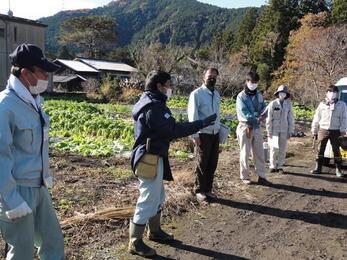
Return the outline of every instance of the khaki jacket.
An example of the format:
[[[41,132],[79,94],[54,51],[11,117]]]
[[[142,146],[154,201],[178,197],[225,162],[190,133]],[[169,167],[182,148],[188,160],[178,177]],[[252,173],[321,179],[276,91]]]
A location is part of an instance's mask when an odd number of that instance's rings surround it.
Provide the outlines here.
[[[274,100],[268,105],[268,116],[266,120],[266,129],[269,135],[277,135],[280,133],[284,133],[293,134],[294,132],[295,126],[295,122],[291,103],[289,99],[285,99],[283,102],[283,107],[281,104],[279,99],[278,98]]]

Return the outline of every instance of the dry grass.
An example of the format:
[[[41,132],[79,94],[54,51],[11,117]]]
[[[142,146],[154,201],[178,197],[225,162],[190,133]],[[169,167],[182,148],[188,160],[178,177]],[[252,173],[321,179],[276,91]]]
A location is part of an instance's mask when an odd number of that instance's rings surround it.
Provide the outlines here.
[[[126,207],[124,208],[109,208],[99,211],[93,213],[83,214],[76,212],[75,211],[76,216],[68,218],[61,222],[62,227],[65,228],[70,226],[79,224],[84,223],[90,221],[101,221],[99,220],[106,221],[112,219],[116,220],[117,219],[127,219],[131,217],[134,213],[134,208],[132,207]]]

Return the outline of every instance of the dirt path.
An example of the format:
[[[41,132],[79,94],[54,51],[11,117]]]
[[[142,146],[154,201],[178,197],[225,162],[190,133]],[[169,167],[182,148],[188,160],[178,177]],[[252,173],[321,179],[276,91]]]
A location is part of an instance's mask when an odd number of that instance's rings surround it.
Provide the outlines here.
[[[269,179],[275,184],[271,187],[262,187],[255,185],[245,186],[239,182],[235,168],[238,168],[237,161],[237,150],[232,150],[224,153],[220,161],[216,183],[218,198],[206,205],[169,223],[166,228],[174,234],[177,240],[170,245],[150,244],[156,248],[159,255],[156,259],[347,259],[347,179],[337,179],[333,172],[316,176],[310,174],[309,169],[312,165],[312,155],[307,137],[304,143],[302,139],[292,140],[285,175],[273,174],[268,174]],[[125,253],[126,240],[118,244],[119,259],[138,259]]]
[[[157,259],[259,259],[347,259],[347,178],[339,179],[331,172],[317,176],[311,175],[309,171],[314,156],[311,150],[310,138],[291,138],[285,175],[268,174],[269,179],[275,184],[271,187],[263,187],[255,185],[245,186],[239,180],[238,148],[235,141],[221,153],[214,185],[218,198],[207,205],[199,205],[192,194],[194,179],[194,159],[171,159],[175,181],[166,184],[167,203],[162,214],[176,216],[171,219],[165,218],[165,228],[174,234],[177,240],[170,245],[150,244],[157,249],[159,255]],[[137,194],[137,179],[133,177],[129,169],[129,160],[121,158],[107,158],[85,157],[53,151],[51,155],[51,168],[56,181],[55,187],[51,191],[54,204],[61,222],[77,214],[85,214],[110,207],[122,207],[136,204]],[[129,255],[126,251],[129,219],[111,220],[104,221],[89,221],[63,228],[65,243],[66,260],[77,260],[98,259],[102,260],[127,259],[140,259]],[[0,239],[0,250],[4,246]],[[175,145],[187,145],[183,142]]]

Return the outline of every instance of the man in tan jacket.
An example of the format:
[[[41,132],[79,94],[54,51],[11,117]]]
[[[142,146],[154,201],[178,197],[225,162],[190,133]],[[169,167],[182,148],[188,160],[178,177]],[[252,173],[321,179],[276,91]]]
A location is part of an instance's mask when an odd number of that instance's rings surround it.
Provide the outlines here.
[[[321,174],[324,157],[324,153],[328,139],[330,141],[334,155],[334,160],[336,167],[336,177],[343,177],[341,170],[341,161],[342,161],[339,147],[338,138],[346,134],[347,126],[347,115],[346,106],[344,102],[338,100],[338,88],[333,85],[328,87],[326,94],[326,98],[321,102],[316,110],[312,123],[312,127],[311,131],[313,136],[317,139],[319,143],[318,148],[318,154],[316,160],[316,164],[315,169],[310,172],[316,174]]]

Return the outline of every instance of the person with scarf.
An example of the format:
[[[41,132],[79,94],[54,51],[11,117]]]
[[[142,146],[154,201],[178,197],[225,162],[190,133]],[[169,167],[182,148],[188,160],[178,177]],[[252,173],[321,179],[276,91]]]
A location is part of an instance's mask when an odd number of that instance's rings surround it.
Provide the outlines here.
[[[284,173],[283,167],[285,160],[288,140],[294,132],[295,123],[294,118],[291,101],[290,100],[290,94],[287,86],[281,85],[275,93],[276,99],[270,102],[268,106],[268,112],[266,122],[266,128],[268,135],[270,147],[270,172],[275,172]]]
[[[261,93],[256,89],[258,88],[259,76],[256,72],[252,71],[247,74],[246,81],[246,85],[243,91],[238,94],[236,102],[237,117],[239,121],[236,132],[240,150],[240,178],[244,184],[251,184],[249,173],[250,170],[248,161],[251,153],[254,161],[255,171],[258,176],[258,180],[257,183],[261,185],[270,185],[271,183],[265,178],[265,156],[263,146],[263,138],[260,127],[260,123],[266,118],[266,106]]]
[[[322,173],[322,168],[324,160],[324,153],[328,140],[330,140],[334,156],[334,161],[336,168],[336,177],[343,177],[343,174],[341,170],[341,164],[342,162],[338,138],[345,135],[347,130],[347,115],[346,106],[343,101],[338,100],[338,87],[331,85],[326,89],[326,98],[321,102],[316,110],[312,123],[311,131],[313,136],[318,142],[318,153],[316,159],[316,163],[315,168],[310,172],[313,174],[318,174]]]
[[[40,48],[31,44],[20,44],[10,56],[12,66],[11,72],[6,89],[0,93],[0,226],[2,237],[9,247],[6,257],[8,259],[34,260],[35,245],[38,249],[37,253],[40,259],[64,260],[64,241],[62,231],[54,209],[52,203],[48,188],[52,187],[53,180],[50,174],[48,143],[49,117],[43,112],[41,93],[47,89],[48,83],[48,72],[55,72],[59,66],[47,60]]]
[[[196,185],[195,192],[197,200],[202,202],[209,198],[214,198],[215,194],[212,191],[215,169],[216,171],[219,154],[219,141],[220,119],[220,97],[219,93],[215,88],[215,86],[219,72],[216,68],[207,68],[204,73],[204,83],[190,94],[188,105],[188,117],[189,121],[199,120],[204,118],[208,115],[216,113],[217,117],[214,124],[207,127],[192,135],[193,140],[196,147],[197,155],[196,180]]]
[[[150,72],[147,76],[145,86],[145,91],[138,102],[134,105],[132,113],[135,126],[135,142],[133,148],[131,160],[131,166],[133,171],[137,176],[139,180],[139,190],[140,194],[136,206],[134,216],[130,221],[129,236],[129,245],[128,249],[130,253],[146,257],[152,257],[156,255],[156,251],[144,243],[142,237],[147,223],[148,225],[148,239],[154,241],[164,243],[173,240],[173,236],[163,231],[160,226],[161,220],[161,207],[165,199],[165,194],[163,180],[172,181],[173,179],[169,162],[169,150],[170,142],[175,139],[191,135],[213,123],[216,119],[216,114],[210,114],[205,118],[191,122],[177,123],[166,103],[167,99],[171,96],[172,92],[171,77],[169,73],[155,70]],[[150,164],[155,165],[154,170],[154,176],[148,177],[149,171],[145,170],[140,174],[140,166],[144,166],[145,169],[149,169]],[[156,163],[145,161],[147,155],[156,158]]]

